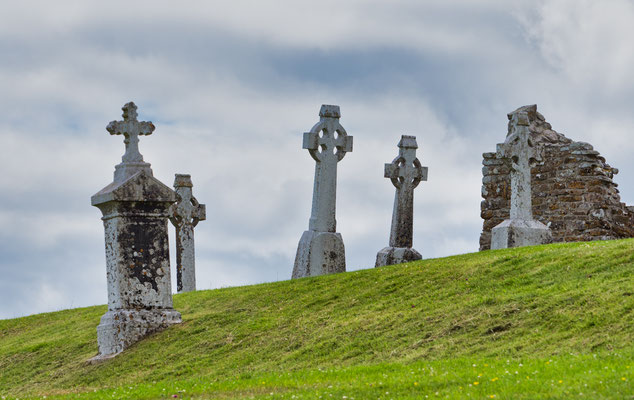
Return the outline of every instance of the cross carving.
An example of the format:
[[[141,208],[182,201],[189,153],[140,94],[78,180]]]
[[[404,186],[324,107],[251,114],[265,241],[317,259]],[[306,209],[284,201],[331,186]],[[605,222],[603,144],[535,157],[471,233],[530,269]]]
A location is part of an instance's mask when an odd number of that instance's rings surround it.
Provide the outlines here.
[[[399,156],[394,159],[391,164],[385,164],[384,177],[390,178],[394,186],[398,189],[404,187],[413,189],[417,187],[421,181],[427,181],[428,167],[422,167],[420,162],[416,156],[417,145],[415,136],[409,136],[403,135],[398,143],[399,151]]]
[[[177,227],[187,224],[195,227],[199,221],[206,219],[206,207],[204,204],[200,204],[197,199],[193,196],[192,191],[193,184],[192,184],[190,175],[177,174],[175,180],[174,186],[178,196],[178,202],[172,206],[169,213],[171,222]]]
[[[137,120],[137,107],[133,102],[129,102],[122,107],[123,113],[123,121],[111,121],[106,128],[111,135],[124,135],[125,153],[122,158],[123,163],[139,163],[143,162],[143,156],[140,154],[138,146],[139,140],[139,135],[151,135],[155,128],[152,122],[141,122]]]
[[[398,144],[399,150],[399,155],[394,159],[392,163],[385,164],[384,176],[390,179],[396,190],[390,237],[390,246],[398,248],[411,248],[413,240],[413,190],[418,186],[421,181],[427,181],[428,168],[422,166],[416,155],[417,144],[415,136],[402,135],[401,139]]]
[[[323,162],[331,164],[342,160],[346,153],[352,151],[353,138],[349,136],[339,122],[339,119],[341,115],[339,106],[327,105],[322,105],[320,112],[320,122],[313,126],[309,132],[305,132],[303,138],[303,148],[308,150],[313,159],[319,163]]]
[[[530,135],[528,113],[524,112],[519,112],[508,115],[510,128],[510,133],[503,144],[498,144],[497,150],[501,157],[510,159],[511,163],[511,198],[510,219],[515,219],[532,220],[531,167],[537,162],[541,160],[541,149],[536,147]]]
[[[336,232],[336,221],[335,217],[336,201],[337,163],[342,160],[346,153],[352,151],[353,145],[353,138],[349,136],[338,120],[341,116],[339,105],[322,105],[319,113],[320,121],[313,126],[309,132],[305,132],[303,136],[303,148],[308,150],[311,156],[316,162],[312,209],[309,227],[311,231],[328,232]]]

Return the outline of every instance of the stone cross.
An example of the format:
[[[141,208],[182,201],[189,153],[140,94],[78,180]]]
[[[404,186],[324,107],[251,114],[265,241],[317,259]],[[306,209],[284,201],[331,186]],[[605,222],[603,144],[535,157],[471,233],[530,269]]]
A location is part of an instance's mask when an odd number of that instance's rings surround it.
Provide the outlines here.
[[[115,181],[121,181],[142,170],[149,170],[150,164],[144,162],[143,157],[139,151],[138,143],[140,135],[151,135],[155,128],[152,122],[138,121],[137,107],[133,102],[129,102],[122,107],[123,113],[123,121],[111,121],[106,128],[111,135],[124,135],[125,152],[122,158],[122,163],[117,166],[115,172]]]
[[[536,148],[530,135],[528,114],[523,112],[513,114],[511,122],[511,133],[503,144],[498,144],[498,152],[502,157],[510,159],[511,163],[511,196],[510,219],[515,219],[532,220],[531,179],[531,168],[535,163],[541,159],[540,154],[540,149]]]
[[[530,123],[528,113],[524,111],[517,111],[508,115],[510,121],[509,126],[510,131],[504,143],[497,146],[497,152],[500,158],[510,159],[511,168],[510,174],[511,194],[511,199],[509,219],[504,221],[492,229],[491,249],[495,249],[543,244],[552,241],[552,235],[550,229],[542,223],[533,219],[532,210],[531,168],[540,158],[540,149],[536,147],[532,139],[529,127]]]
[[[385,164],[384,176],[391,179],[392,183],[396,188],[393,212],[389,246],[381,250],[377,255],[376,267],[421,259],[421,254],[412,248],[413,240],[413,192],[420,182],[427,180],[428,168],[422,166],[416,155],[417,144],[416,137],[403,135],[398,143],[399,155],[389,164]]]
[[[168,235],[168,210],[176,200],[176,193],[153,176],[149,164],[143,162],[138,150],[138,134],[150,134],[154,127],[149,123],[139,123],[136,119],[136,106],[129,102],[124,108],[124,119],[122,123],[113,122],[108,125],[108,131],[112,134],[120,133],[126,135],[127,150],[123,162],[115,167],[115,180],[91,197],[91,204],[102,211],[105,235],[106,270],[108,297],[108,311],[102,316],[97,332],[100,358],[107,358],[119,353],[148,334],[165,328],[172,324],[181,322],[181,314],[173,309],[171,283]]]
[[[336,197],[337,163],[343,159],[346,153],[352,151],[353,141],[339,122],[341,116],[339,106],[333,105],[322,105],[319,115],[321,120],[303,135],[303,148],[308,150],[311,156],[316,162],[311,216],[309,223],[309,230],[304,232],[299,244],[292,277],[312,276],[345,271],[345,251],[341,235],[336,232]]]
[[[202,220],[206,220],[206,209],[204,204],[200,204],[192,194],[192,188],[193,186],[190,175],[180,174],[175,175],[174,187],[179,201],[169,209],[170,220],[176,229],[176,239],[177,285],[178,293],[196,290],[195,267],[194,227]]]

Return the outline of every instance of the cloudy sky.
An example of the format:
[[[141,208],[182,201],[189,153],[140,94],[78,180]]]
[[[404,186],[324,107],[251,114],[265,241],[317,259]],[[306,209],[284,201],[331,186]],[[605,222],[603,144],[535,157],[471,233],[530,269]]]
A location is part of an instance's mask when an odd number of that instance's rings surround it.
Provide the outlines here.
[[[2,2],[0,11],[0,319],[107,302],[101,211],[90,205],[90,196],[108,184],[124,150],[122,137],[110,136],[104,128],[110,120],[121,119],[121,106],[132,99],[139,106],[139,120],[152,120],[157,127],[153,135],[141,138],[140,149],[159,179],[171,187],[175,173],[191,173],[196,197],[207,206],[208,220],[200,223],[196,231],[198,289],[204,289],[289,279],[299,237],[308,225],[315,163],[301,146],[303,133],[317,121],[320,104],[340,104],[343,125],[354,138],[354,150],[339,163],[337,223],[346,245],[348,270],[373,267],[376,252],[387,244],[395,188],[383,176],[383,164],[394,159],[400,134],[417,135],[421,163],[429,168],[429,179],[416,189],[414,247],[427,258],[477,251],[481,222],[479,215],[482,152],[493,151],[506,135],[506,113],[522,105],[535,103],[555,129],[573,139],[592,143],[620,173],[617,178],[625,202],[634,204],[634,49],[634,2],[630,0],[475,1],[471,0],[221,1],[176,2],[156,1]]]

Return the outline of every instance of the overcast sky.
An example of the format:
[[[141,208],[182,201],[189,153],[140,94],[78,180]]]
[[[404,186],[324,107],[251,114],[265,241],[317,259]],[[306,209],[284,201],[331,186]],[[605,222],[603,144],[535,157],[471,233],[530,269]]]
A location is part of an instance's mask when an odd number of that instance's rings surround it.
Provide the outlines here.
[[[109,135],[105,127],[110,120],[121,120],[121,108],[127,101],[136,101],[140,120],[150,120],[157,126],[153,135],[141,138],[140,149],[158,179],[172,187],[175,172],[192,174],[195,197],[207,206],[207,219],[196,227],[197,280],[199,289],[213,288],[289,279],[299,238],[308,225],[315,163],[302,147],[302,134],[316,122],[321,104],[340,104],[342,125],[354,139],[354,150],[339,163],[337,227],[345,242],[348,270],[373,267],[377,251],[387,245],[395,188],[383,176],[383,164],[395,158],[400,134],[416,135],[419,146],[418,156],[430,175],[415,191],[414,247],[427,258],[477,251],[482,222],[480,218],[481,154],[505,139],[508,112],[534,102],[556,130],[575,140],[591,142],[620,173],[616,178],[624,202],[634,204],[634,46],[634,2],[630,0],[476,1],[471,0],[221,1],[155,1],[1,2],[0,13],[0,319],[107,302],[103,227],[100,210],[90,205],[90,197],[112,181],[112,174],[124,151],[123,137]]]

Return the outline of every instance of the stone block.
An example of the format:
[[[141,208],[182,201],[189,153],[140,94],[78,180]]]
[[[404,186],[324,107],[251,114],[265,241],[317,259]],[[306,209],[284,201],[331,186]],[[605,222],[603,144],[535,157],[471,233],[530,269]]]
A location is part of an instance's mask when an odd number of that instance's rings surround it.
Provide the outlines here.
[[[409,247],[404,248],[390,247],[385,247],[377,253],[375,267],[379,267],[389,265],[397,264],[414,261],[422,259],[422,255],[414,249]]]
[[[499,249],[517,247],[529,246],[552,243],[552,235],[550,229],[544,224],[534,220],[526,220],[515,219],[511,220],[506,220],[491,230],[491,249]]]
[[[315,276],[334,273],[345,272],[346,268],[345,257],[345,249],[342,237],[340,233],[332,232],[309,231],[304,232],[300,240],[297,251],[292,276],[293,279],[309,276]]]

